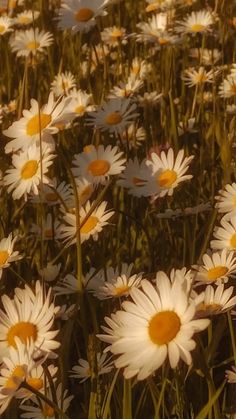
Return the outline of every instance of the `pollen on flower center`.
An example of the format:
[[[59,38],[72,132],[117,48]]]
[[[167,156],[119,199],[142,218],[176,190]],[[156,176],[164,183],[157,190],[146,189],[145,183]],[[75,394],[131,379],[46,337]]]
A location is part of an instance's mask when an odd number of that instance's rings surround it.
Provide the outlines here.
[[[173,340],[179,331],[181,326],[180,320],[177,314],[173,311],[162,311],[153,316],[149,323],[148,330],[150,339],[154,344],[161,345],[168,344],[172,340]]]
[[[230,241],[230,245],[232,248],[236,248],[236,233],[234,233],[231,238]]]
[[[92,9],[88,8],[80,8],[75,14],[75,19],[79,22],[86,22],[93,18],[94,14],[94,11]]]
[[[224,266],[217,266],[208,270],[207,275],[208,279],[213,281],[223,276],[228,272],[228,268]]]
[[[13,390],[18,388],[21,381],[22,382],[24,380],[25,376],[25,371],[23,367],[23,366],[20,365],[15,367],[11,375],[7,380],[5,384],[3,389],[2,390],[3,395],[5,393],[4,390],[5,389],[9,389]]]
[[[6,29],[5,26],[1,25],[0,26],[0,33],[4,33],[5,29]]]
[[[116,296],[120,296],[125,295],[129,292],[130,288],[129,286],[125,285],[124,286],[116,287],[115,292]]]
[[[37,172],[38,168],[38,162],[35,160],[31,160],[27,162],[26,162],[21,170],[21,178],[25,180],[32,178]]]
[[[79,194],[79,199],[82,206],[87,200],[88,200],[91,195],[93,191],[93,189],[91,185],[89,185],[85,187],[84,190],[82,190]]]
[[[0,267],[4,265],[6,262],[9,256],[9,253],[5,250],[0,250]]]
[[[26,379],[27,384],[28,384],[32,387],[37,390],[39,390],[43,388],[43,379],[41,378],[33,377]]]
[[[45,238],[50,239],[53,237],[53,230],[49,228],[44,230],[44,234]]]
[[[40,45],[40,43],[36,41],[31,41],[27,43],[26,46],[27,49],[32,51],[37,49]]]
[[[82,105],[80,105],[75,108],[75,112],[79,115],[83,115],[85,111],[85,107]]]
[[[98,222],[99,221],[97,217],[93,216],[90,216],[82,226],[81,225],[80,231],[82,234],[86,234],[92,231],[96,226]]]
[[[118,38],[122,36],[122,31],[119,29],[114,29],[111,36],[115,38]]]
[[[27,24],[31,22],[31,19],[29,17],[25,16],[20,16],[18,19],[18,23],[25,24]]]
[[[33,323],[27,322],[20,322],[18,323],[17,323],[11,327],[10,328],[7,334],[7,340],[8,346],[12,346],[16,349],[15,337],[16,337],[20,338],[22,342],[26,344],[27,340],[31,339],[30,338],[34,341],[36,341],[37,337],[37,328]]]
[[[55,412],[53,408],[50,406],[46,404],[43,409],[43,413],[45,416],[46,417],[54,417]]]
[[[167,188],[171,187],[176,180],[177,178],[177,174],[174,170],[170,170],[168,169],[161,172],[161,173],[157,175],[157,182],[160,187],[164,187]]]
[[[27,135],[32,136],[37,134],[44,129],[50,124],[52,117],[51,119],[51,115],[41,113],[43,114],[38,114],[32,117],[28,122],[26,127],[26,131]]]
[[[115,112],[113,112],[107,115],[105,119],[105,123],[107,123],[109,125],[115,125],[119,124],[122,120],[122,115],[117,111]]]
[[[236,94],[236,84],[233,83],[232,85],[231,83],[230,90],[232,94]]]
[[[88,172],[89,172],[94,176],[100,176],[104,175],[108,172],[110,168],[110,164],[108,161],[100,159],[99,159],[92,161],[88,166]]]
[[[194,23],[196,24],[191,25],[191,31],[194,32],[201,32],[205,27],[205,26],[199,23]]]
[[[161,45],[165,45],[169,43],[169,40],[165,38],[158,38],[158,43]]]

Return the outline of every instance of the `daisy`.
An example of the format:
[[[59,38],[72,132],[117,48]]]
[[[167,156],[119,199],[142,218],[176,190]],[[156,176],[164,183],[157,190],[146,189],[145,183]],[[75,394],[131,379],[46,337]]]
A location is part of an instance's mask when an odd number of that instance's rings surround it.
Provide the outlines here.
[[[70,205],[72,201],[73,197],[73,191],[71,186],[64,181],[58,183],[56,178],[54,177],[49,184],[42,184],[39,188],[39,193],[38,195],[30,197],[30,201],[33,203],[44,203],[49,206],[64,205]]]
[[[59,280],[53,288],[53,294],[56,296],[63,295],[67,295],[76,293],[79,291],[78,286],[78,280],[75,276],[71,274],[67,274],[65,277],[65,278]]]
[[[102,300],[110,298],[117,298],[126,297],[131,294],[130,293],[133,288],[138,287],[140,286],[142,278],[142,274],[140,273],[141,274],[136,274],[129,276],[124,275],[126,274],[122,274],[109,280],[105,281],[104,281],[103,285],[100,286],[94,294],[98,299]]]
[[[3,269],[9,267],[12,262],[19,260],[23,257],[18,252],[13,250],[17,237],[12,238],[12,233],[10,233],[10,235],[6,238],[1,239],[0,244],[0,278],[2,277]]]
[[[228,382],[231,383],[236,383],[236,366],[232,366],[231,369],[232,370],[227,370],[225,371],[225,375],[227,379]]]
[[[26,345],[21,342],[19,338],[16,338],[15,343],[15,347],[10,347],[8,356],[3,357],[2,362],[0,373],[0,414],[2,415],[7,408],[13,397],[17,397],[19,390],[20,385],[27,379],[31,370],[35,365],[33,358],[34,346],[30,342]]]
[[[224,290],[224,285],[220,283],[215,290],[213,286],[208,285],[203,292],[204,298],[198,305],[198,299],[195,299],[196,306],[196,317],[203,317],[211,315],[216,315],[227,311],[232,309],[236,304],[236,296],[229,298],[233,295],[234,290],[233,286],[232,286]]]
[[[140,163],[136,156],[133,160],[129,159],[125,169],[117,183],[118,185],[129,189],[128,193],[135,196],[139,197],[143,196],[147,196],[146,186],[148,181],[152,175],[151,169],[146,165],[146,159]]]
[[[0,16],[0,36],[2,36],[9,32],[13,31],[12,27],[15,21],[7,16]]]
[[[113,27],[109,27],[104,29],[101,33],[101,38],[104,44],[105,44],[111,47],[116,47],[122,44],[123,45],[127,44],[127,42],[126,29],[122,27],[114,26]]]
[[[211,252],[204,254],[202,258],[203,264],[197,266],[193,266],[196,270],[195,281],[206,284],[207,283],[214,283],[219,284],[222,282],[227,283],[230,276],[235,277],[236,275],[236,257],[233,251],[229,252],[225,248],[221,251]]]
[[[32,290],[27,284],[24,289],[16,288],[15,290],[14,299],[11,300],[7,295],[3,295],[1,299],[4,311],[0,309],[0,348],[2,357],[5,353],[9,353],[10,348],[16,348],[16,338],[20,339],[22,343],[26,344],[30,339],[34,345],[35,357],[39,356],[43,353],[49,353],[59,347],[60,343],[54,340],[55,336],[58,334],[58,330],[51,330],[56,312],[58,311],[58,307],[55,307],[54,303],[50,302],[51,294],[51,288],[46,295],[39,281],[36,281],[35,290]]]
[[[167,13],[158,13],[154,15],[149,19],[148,18],[148,22],[141,22],[137,24],[137,26],[141,31],[141,37],[138,37],[138,39],[141,39],[145,41],[155,41],[160,35],[163,32],[167,30],[168,17]]]
[[[15,18],[14,19],[14,23],[18,25],[26,26],[30,24],[35,22],[39,17],[40,16],[40,12],[36,10],[25,10],[22,12],[17,14]]]
[[[57,264],[53,264],[49,262],[44,268],[40,269],[39,268],[39,273],[45,281],[50,282],[55,280],[59,274],[61,267],[61,263]]]
[[[110,283],[114,282],[118,276],[121,276],[130,277],[134,265],[132,264],[122,263],[122,265],[120,266],[116,266],[115,268],[110,266],[102,269],[97,272],[96,272],[94,268],[91,268],[89,272],[86,275],[84,279],[84,283],[85,287],[88,291],[93,293],[96,297],[98,292],[99,294],[99,289],[104,285],[106,281]]]
[[[88,125],[94,125],[96,129],[100,129],[103,131],[108,131],[111,133],[118,134],[123,132],[137,117],[139,115],[136,111],[136,105],[127,98],[117,98],[115,99],[111,99],[107,102],[102,105],[96,112],[92,112],[89,116]]]
[[[179,151],[175,159],[174,158],[174,152],[172,148],[169,148],[168,152],[161,151],[160,157],[157,153],[151,153],[151,158],[146,161],[147,166],[151,168],[153,180],[147,186],[148,193],[151,195],[155,195],[156,194],[162,197],[166,195],[172,195],[175,188],[183,181],[191,179],[193,175],[187,175],[185,174],[189,167],[190,163],[195,156],[184,157],[184,151],[183,149]]]
[[[28,193],[33,192],[36,196],[38,193],[38,188],[41,182],[45,183],[49,183],[49,179],[45,176],[48,171],[48,168],[52,165],[54,156],[48,147],[44,147],[42,156],[40,155],[41,149],[35,145],[31,145],[26,151],[23,151],[18,154],[14,154],[12,158],[12,163],[14,168],[7,170],[4,179],[4,183],[7,187],[8,193],[13,191],[12,195],[13,199],[20,199],[23,195],[26,201]]]
[[[71,29],[72,33],[75,33],[79,31],[83,31],[88,32],[92,27],[96,25],[96,17],[103,16],[107,14],[104,9],[108,2],[108,0],[90,0],[89,6],[87,0],[67,0],[62,2],[61,7],[59,14],[59,20],[58,25],[60,29]]]
[[[203,48],[192,48],[189,53],[190,57],[197,59],[204,65],[213,65],[220,60],[222,54],[221,53],[218,49],[214,48],[213,49]]]
[[[236,74],[234,75],[228,75],[223,81],[219,87],[219,96],[225,98],[225,99],[233,97],[236,95]]]
[[[132,76],[130,76],[127,81],[126,83],[121,82],[119,85],[114,87],[110,92],[108,96],[108,98],[120,98],[118,97],[128,98],[134,95],[143,85],[143,80],[137,78]]]
[[[143,80],[144,80],[147,78],[149,71],[150,73],[151,68],[149,64],[147,64],[147,62],[138,57],[134,57],[134,58],[132,61],[130,71],[130,77],[133,78],[137,78]]]
[[[122,133],[121,140],[130,148],[137,148],[141,146],[146,139],[146,132],[144,128],[142,127],[136,127],[138,126],[134,123],[130,125],[127,130],[126,130]]]
[[[177,23],[176,32],[183,34],[193,34],[202,33],[206,32],[211,31],[211,26],[212,26],[214,22],[213,15],[210,11],[203,9],[198,11],[194,11],[190,14],[185,17],[182,22],[175,22]]]
[[[55,411],[53,407],[40,400],[34,396],[31,399],[32,405],[26,404],[22,404],[18,407],[24,412],[20,416],[21,418],[40,419],[51,418],[55,418]],[[74,396],[68,396],[68,390],[63,390],[63,387],[61,383],[59,383],[56,389],[56,403],[60,410],[64,413],[66,413]],[[54,396],[52,397],[51,391],[52,390],[48,389],[48,393],[45,395],[55,404]]]
[[[110,344],[105,351],[109,350],[118,356],[114,363],[117,368],[124,368],[124,377],[127,379],[137,375],[137,380],[142,380],[146,378],[161,366],[168,356],[171,368],[176,368],[181,357],[189,366],[192,361],[190,352],[195,348],[196,344],[192,338],[194,333],[204,329],[209,325],[209,320],[193,320],[195,313],[195,304],[189,300],[187,295],[179,281],[174,281],[172,284],[164,272],[159,272],[157,276],[155,288],[148,280],[143,280],[141,283],[142,290],[135,288],[132,289],[130,294],[133,301],[126,301],[122,303],[122,309],[111,315],[111,318],[106,317],[105,320],[109,327],[102,327],[106,334],[98,335],[100,339]]]
[[[78,365],[73,366],[71,372],[70,377],[75,378],[81,380],[78,382],[82,383],[88,379],[91,378],[92,374],[91,366],[89,362],[87,360],[80,358],[78,361]],[[110,362],[110,359],[105,359],[107,358],[107,354],[102,354],[98,352],[96,355],[97,360],[96,361],[96,366],[97,374],[98,376],[109,373],[113,368],[113,362]]]
[[[75,155],[73,163],[76,167],[72,169],[74,176],[79,177],[77,176],[91,177],[92,182],[96,184],[100,183],[104,184],[108,180],[111,175],[115,175],[119,174],[124,170],[125,166],[124,164],[126,160],[122,157],[124,152],[119,152],[118,147],[107,146],[105,149],[103,145],[99,145],[97,148],[91,144],[86,146],[83,152],[79,154]]]
[[[35,364],[30,370],[26,379],[26,383],[35,389],[43,394],[45,393],[47,388],[49,388],[49,384],[47,376],[46,376],[44,368],[39,364],[40,365]],[[32,398],[33,394],[30,390],[24,388],[20,388],[17,392],[16,397],[19,399],[24,399],[23,402],[28,399]],[[55,380],[55,374],[57,373],[58,369],[58,368],[51,364],[51,365],[47,366],[47,369],[54,383]]]
[[[37,28],[31,28],[27,30],[16,31],[10,40],[10,46],[12,51],[16,53],[17,57],[25,57],[34,56],[39,53],[46,53],[46,48],[50,46],[53,42],[53,35],[49,32],[41,31]]]
[[[58,237],[58,233],[60,226],[60,222],[56,219],[52,218],[52,214],[48,213],[43,220],[42,225],[38,225],[33,223],[32,224],[30,228],[30,232],[36,236],[38,240],[42,240],[46,241],[53,240],[55,241]]]
[[[55,76],[53,81],[51,84],[51,90],[55,95],[57,97],[61,95],[68,95],[68,94],[76,85],[75,77],[74,76],[70,71],[66,71],[65,73],[60,73]]]
[[[79,203],[80,206],[84,206],[86,202],[90,199],[94,191],[95,187],[91,179],[92,178],[88,179],[85,177],[80,176],[75,178]],[[75,205],[76,204],[72,205],[75,206]]]
[[[139,105],[142,107],[152,106],[156,106],[160,101],[163,96],[163,94],[156,91],[151,91],[153,92],[145,92],[144,95],[138,95],[137,100],[138,98]]]
[[[190,68],[185,70],[183,75],[182,76],[182,80],[184,80],[186,85],[190,87],[192,87],[198,85],[202,85],[206,83],[213,83],[218,72],[211,70],[207,72],[204,67],[199,67],[198,71],[194,68]]]
[[[31,99],[31,106],[29,110],[23,110],[23,117],[16,121],[7,129],[3,131],[4,135],[14,140],[9,141],[5,147],[5,152],[8,153],[16,151],[20,149],[27,149],[30,145],[35,144],[39,145],[40,141],[44,142],[48,142],[50,146],[54,145],[54,141],[52,138],[51,134],[55,134],[60,130],[54,125],[57,123],[67,123],[70,116],[67,112],[68,98],[56,100],[55,102],[53,93],[50,93],[47,103],[40,108],[38,101]]]
[[[95,208],[89,216],[87,215],[91,209],[91,205],[89,201],[88,201],[85,206],[80,208],[80,231],[81,243],[87,240],[92,236],[95,241],[98,239],[98,235],[102,230],[104,226],[108,224],[107,220],[115,213],[112,211],[106,210],[107,202],[103,201],[99,206]],[[67,246],[71,245],[76,243],[76,215],[71,213],[65,213],[64,220],[68,225],[62,225],[60,231],[60,238],[67,241]]]
[[[180,136],[189,132],[190,133],[198,132],[197,131],[194,127],[196,120],[196,118],[194,117],[190,118],[189,118],[186,120],[180,121],[178,125],[178,135]]]
[[[231,250],[236,250],[236,216],[232,216],[228,221],[221,219],[221,227],[215,227],[213,233],[215,240],[210,241],[210,245],[212,249],[223,249],[225,248]]]
[[[225,185],[224,189],[219,191],[219,195],[214,198],[218,201],[215,206],[217,209],[219,213],[223,213],[225,214],[224,219],[227,218],[227,219],[232,217],[236,215],[236,183],[231,183],[233,184],[229,184]]]
[[[71,89],[69,96],[71,100],[68,107],[68,112],[74,114],[75,117],[82,117],[86,113],[91,112],[95,110],[95,106],[92,104],[93,100],[92,95],[87,93],[84,91],[80,89],[79,90],[73,89],[72,91]]]

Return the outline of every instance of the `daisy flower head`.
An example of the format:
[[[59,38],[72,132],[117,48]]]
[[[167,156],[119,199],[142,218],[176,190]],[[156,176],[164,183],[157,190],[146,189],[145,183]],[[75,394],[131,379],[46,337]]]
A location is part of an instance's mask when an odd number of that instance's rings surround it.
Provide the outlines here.
[[[92,27],[96,25],[96,17],[103,16],[107,14],[105,10],[108,0],[90,0],[88,5],[88,0],[67,0],[62,2],[61,7],[59,14],[59,18],[58,27],[61,29],[71,29],[72,33],[75,33],[79,31],[83,31],[88,32]]]
[[[9,32],[13,31],[12,27],[14,23],[14,20],[7,16],[0,16],[0,36],[2,36]]]
[[[217,285],[222,282],[226,283],[232,275],[232,277],[236,277],[236,257],[234,251],[229,251],[224,248],[223,250],[219,251],[205,253],[202,258],[202,264],[200,265],[193,266],[196,272],[195,277],[195,281],[204,284],[216,283]]]
[[[84,207],[80,207],[80,231],[81,243],[82,243],[92,237],[95,241],[98,240],[98,234],[102,231],[103,227],[108,224],[108,220],[114,213],[114,211],[106,210],[107,202],[105,201],[101,202],[101,204],[94,209],[90,215],[91,206],[92,206],[88,200]],[[62,225],[60,229],[59,237],[67,242],[67,247],[75,243],[76,243],[76,215],[72,213],[66,213],[64,217],[64,221],[66,222],[66,225]]]
[[[69,96],[71,100],[68,107],[68,112],[74,114],[75,117],[82,117],[86,113],[91,112],[95,110],[95,106],[93,104],[93,99],[91,94],[89,94],[81,89],[77,90],[75,88],[70,91]]]
[[[33,359],[34,347],[30,341],[26,344],[22,343],[20,339],[16,337],[15,342],[15,347],[10,347],[8,355],[2,358],[2,363],[0,373],[0,414],[2,415],[7,408],[13,397],[17,397],[20,391],[19,387],[27,378],[32,368],[36,365]]]
[[[42,365],[36,363],[30,370],[28,374],[26,379],[26,383],[35,389],[42,393],[44,393],[48,390],[49,386],[49,383],[45,373],[45,371]],[[24,388],[20,388],[17,392],[17,396],[16,394],[17,399],[24,399],[23,402],[28,399],[32,398],[33,394],[30,390]],[[57,372],[58,368],[51,364],[51,365],[47,366],[47,368],[53,381],[55,381],[55,375]]]
[[[71,294],[78,293],[78,281],[76,277],[72,274],[67,274],[66,276],[58,281],[57,282],[55,286],[53,286],[53,292],[54,296],[63,295],[67,295]]]
[[[175,188],[183,181],[191,179],[193,175],[186,175],[190,163],[194,157],[193,155],[188,157],[184,157],[184,150],[182,149],[179,151],[176,157],[174,157],[174,152],[171,147],[166,153],[164,150],[161,151],[160,156],[156,153],[151,153],[151,158],[147,160],[146,165],[152,169],[152,175],[153,179],[148,186],[150,195],[154,195],[156,194],[161,197],[168,195],[172,195]]]
[[[77,167],[71,169],[75,177],[83,176],[86,177],[91,178],[91,181],[96,184],[100,183],[104,184],[108,180],[111,175],[115,175],[119,174],[124,170],[125,166],[124,164],[126,160],[123,156],[123,152],[119,152],[118,148],[117,146],[113,147],[109,145],[105,148],[102,144],[97,147],[91,144],[85,147],[83,152],[74,156],[73,164]]]
[[[198,298],[195,299],[196,307],[196,317],[203,317],[212,315],[216,315],[227,311],[232,309],[236,304],[236,296],[231,298],[232,294],[233,294],[234,290],[233,286],[226,289],[224,288],[224,284],[219,284],[216,289],[212,285],[208,285],[203,292],[204,298],[200,297],[201,301],[198,305]]]
[[[57,264],[53,264],[49,262],[44,268],[38,270],[39,273],[44,280],[48,282],[54,281],[58,276],[61,268],[61,263]]]
[[[23,117],[16,121],[7,129],[3,131],[4,135],[13,139],[6,144],[5,148],[5,152],[8,153],[17,151],[21,149],[27,149],[30,145],[35,144],[39,145],[40,141],[48,143],[48,146],[54,147],[54,141],[51,134],[55,134],[60,130],[55,125],[58,123],[64,123],[68,122],[70,116],[68,113],[68,104],[69,98],[59,99],[55,102],[53,93],[51,92],[48,99],[48,102],[41,107],[36,99],[31,99],[31,106],[29,110],[23,110]]]
[[[217,227],[217,226],[214,228],[213,235],[215,239],[210,242],[210,245],[212,249],[216,250],[225,248],[229,250],[236,250],[236,216],[232,216],[229,220],[225,220],[224,217],[221,220],[221,227]]]
[[[202,85],[206,83],[213,83],[217,74],[217,72],[213,70],[206,71],[204,67],[201,66],[197,71],[195,68],[190,68],[185,70],[183,76],[182,74],[182,78],[187,86],[192,87],[198,85]]]
[[[127,42],[126,29],[122,27],[114,26],[113,27],[109,27],[104,29],[101,33],[101,38],[104,44],[108,45],[110,47],[116,47],[120,45],[120,44],[124,45],[128,43]]]
[[[76,83],[74,75],[69,71],[65,71],[64,73],[60,73],[55,76],[53,81],[51,84],[51,90],[57,98],[61,95],[68,95],[71,90],[76,86]]]
[[[25,57],[34,56],[39,53],[41,54],[46,52],[46,48],[50,46],[53,42],[53,35],[49,32],[45,32],[44,30],[40,31],[39,28],[32,28],[25,30],[17,30],[14,34],[10,39],[10,46],[12,51],[16,53],[17,57]]]
[[[39,191],[40,191],[39,195],[32,195],[29,200],[33,203],[44,203],[48,205],[48,206],[65,205],[70,204],[72,200],[73,194],[72,186],[63,181],[59,184],[55,176],[48,184],[44,184],[40,185]]]
[[[213,65],[220,60],[222,54],[221,53],[218,49],[214,48],[213,49],[203,48],[191,48],[189,54],[191,58],[197,59],[204,65]]]
[[[79,203],[80,206],[84,206],[86,202],[90,199],[95,189],[95,186],[91,179],[92,178],[88,179],[87,177],[83,177],[81,176],[75,178]],[[75,206],[75,205],[76,204],[72,205]]]
[[[225,373],[226,378],[229,383],[236,383],[236,366],[232,366],[230,370],[226,370]]]
[[[26,150],[13,155],[12,160],[13,168],[7,170],[4,179],[4,183],[7,188],[8,193],[13,191],[12,195],[13,199],[20,199],[23,195],[26,201],[27,195],[32,192],[37,195],[39,190],[39,186],[41,182],[45,183],[49,183],[49,180],[46,174],[48,172],[48,168],[52,165],[54,156],[51,152],[50,148],[44,146],[42,157],[40,148],[33,145]]]
[[[142,39],[145,41],[154,41],[161,35],[159,34],[167,30],[168,17],[167,13],[158,13],[154,15],[149,19],[148,18],[148,22],[141,22],[137,24],[137,26],[141,31],[141,35],[140,39]]]
[[[119,85],[114,87],[110,92],[108,96],[108,98],[117,98],[121,97],[126,98],[132,97],[143,85],[143,80],[135,77],[134,76],[130,76],[127,81],[126,83],[122,81]]]
[[[131,64],[130,73],[130,77],[139,79],[144,80],[147,78],[148,74],[152,67],[146,61],[139,57],[134,57]]]
[[[78,360],[78,364],[72,367],[72,374],[70,374],[70,377],[75,378],[80,380],[80,383],[82,383],[88,379],[91,378],[92,373],[92,369],[90,363],[86,360],[81,358]],[[96,355],[96,362],[97,372],[98,376],[109,373],[114,367],[112,362],[108,359],[107,358],[107,354],[102,354],[98,352]]]
[[[137,148],[141,146],[146,139],[146,132],[144,128],[142,127],[137,127],[137,124],[133,123],[128,127],[128,129],[123,132],[121,138],[122,142],[126,144],[130,148]]]
[[[215,198],[217,202],[214,207],[216,207],[218,212],[221,213],[225,214],[223,219],[229,219],[233,216],[236,216],[236,183],[234,182],[234,183],[225,185],[224,189],[223,189],[219,191],[219,195],[215,196]]]
[[[13,262],[21,259],[22,257],[19,253],[18,251],[14,251],[14,245],[17,239],[17,237],[12,238],[12,232],[8,237],[1,239],[0,244],[0,278],[1,278],[3,271],[3,269],[8,267]]]
[[[130,99],[126,98],[117,98],[115,99],[111,99],[103,104],[96,112],[92,112],[89,116],[87,124],[92,125],[96,128],[102,131],[107,131],[113,134],[119,134],[123,132],[129,125],[135,121],[139,114],[136,110],[137,107],[136,104],[132,103]]]
[[[181,357],[189,366],[192,363],[191,352],[197,346],[192,338],[193,334],[204,329],[209,325],[209,319],[194,320],[195,310],[195,304],[189,301],[187,294],[183,289],[182,284],[177,281],[171,282],[164,272],[157,273],[156,288],[148,280],[142,280],[141,284],[142,290],[138,288],[133,288],[130,294],[133,301],[124,301],[122,304],[122,311],[118,311],[105,319],[109,327],[102,327],[106,334],[98,335],[100,339],[110,344],[105,351],[109,350],[114,354],[120,356],[113,362],[117,368],[124,368],[124,377],[127,379],[137,375],[137,380],[142,380],[146,378],[161,366],[168,356],[171,368],[176,368]]]
[[[32,223],[32,224],[30,228],[30,232],[36,236],[37,238],[40,237],[40,240],[47,241],[51,240],[55,241],[58,237],[60,226],[60,222],[56,219],[53,218],[51,213],[48,213],[43,220],[43,222],[39,225]]]
[[[17,25],[24,26],[24,27],[33,23],[39,18],[40,14],[40,12],[36,10],[25,10],[22,12],[18,13],[14,19],[14,23]]]
[[[142,277],[142,273],[138,274],[131,274],[127,275],[123,273],[119,275],[112,276],[101,283],[101,284],[93,293],[98,299],[102,300],[110,298],[117,298],[126,297],[130,295],[130,291],[135,287],[139,287],[141,283]]]
[[[121,175],[119,180],[117,182],[118,185],[128,189],[128,193],[134,196],[140,197],[143,196],[149,196],[147,191],[146,186],[148,182],[152,177],[152,173],[150,168],[146,164],[146,159],[139,162],[136,156],[133,161],[131,158],[127,162],[126,168]]]
[[[12,348],[16,348],[16,340],[19,339],[24,345],[31,340],[34,347],[34,352],[35,358],[45,353],[49,354],[60,346],[60,343],[54,340],[59,330],[51,330],[54,321],[55,315],[58,309],[51,300],[51,288],[46,295],[39,281],[37,281],[34,290],[27,285],[22,289],[16,287],[14,297],[12,301],[6,294],[1,297],[3,310],[0,310],[0,344],[1,354],[8,354],[11,347]]]
[[[177,22],[176,32],[178,33],[185,34],[190,34],[194,35],[198,33],[203,33],[211,31],[211,26],[212,26],[214,22],[213,15],[210,11],[204,9],[197,11],[193,11],[188,15],[184,18],[182,22],[181,21]]]
[[[226,99],[233,97],[236,95],[236,74],[232,75],[228,75],[223,81],[219,87],[219,96]]]

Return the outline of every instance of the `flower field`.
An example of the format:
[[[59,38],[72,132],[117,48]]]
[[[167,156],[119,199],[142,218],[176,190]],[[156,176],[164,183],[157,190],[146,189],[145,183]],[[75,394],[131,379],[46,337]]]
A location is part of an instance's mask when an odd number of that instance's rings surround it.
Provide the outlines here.
[[[235,385],[236,381],[236,11],[235,1],[225,0],[0,0],[0,340],[0,417],[4,419],[30,418],[41,419],[236,419]]]

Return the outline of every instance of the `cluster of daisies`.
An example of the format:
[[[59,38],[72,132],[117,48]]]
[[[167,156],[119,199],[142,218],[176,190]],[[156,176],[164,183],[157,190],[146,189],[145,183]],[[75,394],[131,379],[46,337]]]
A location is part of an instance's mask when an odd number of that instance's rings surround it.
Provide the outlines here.
[[[15,398],[24,418],[61,417],[80,402],[73,395],[73,386],[106,374],[106,390],[119,368],[125,378],[138,381],[157,376],[161,366],[166,362],[174,369],[184,362],[191,369],[193,365],[192,353],[196,346],[195,334],[208,328],[211,318],[226,312],[233,315],[236,301],[232,279],[236,277],[236,183],[227,181],[210,203],[200,191],[196,202],[191,189],[198,177],[207,180],[207,173],[199,174],[204,157],[199,151],[198,136],[203,136],[206,144],[215,141],[217,150],[210,144],[211,160],[218,152],[217,163],[225,171],[233,167],[229,157],[236,133],[235,122],[236,71],[235,52],[230,59],[222,50],[222,43],[231,49],[231,32],[235,37],[236,17],[231,15],[228,22],[228,39],[224,31],[223,13],[216,0],[215,6],[196,0],[148,0],[137,5],[139,12],[136,16],[131,1],[111,0],[71,0],[36,2],[31,9],[25,0],[0,1],[0,49],[6,58],[7,71],[2,76],[0,92],[0,122],[2,133],[0,186],[1,196],[0,276],[1,280],[0,341],[0,416]],[[205,211],[221,221],[214,227],[208,249],[208,236],[198,259],[163,271],[164,262],[154,266],[156,272],[139,272],[135,259],[121,263],[119,245],[113,244],[123,216],[134,220],[138,211],[144,219],[135,227],[142,228],[151,245],[150,232],[144,226],[153,215],[158,227],[170,219],[175,222],[190,215],[205,217]],[[64,380],[61,362],[65,352],[64,329],[77,350],[69,360],[73,348],[67,347],[69,369]],[[229,382],[236,382],[236,366],[224,372]],[[9,292],[8,275],[17,282]],[[17,60],[20,72],[14,72],[13,64]],[[178,193],[180,208],[176,208],[174,200]],[[117,248],[117,254],[109,255],[109,248]],[[122,14],[131,16],[120,25]],[[184,197],[194,206],[183,204]],[[138,234],[131,239],[137,244]],[[223,118],[216,121],[216,112]]]

